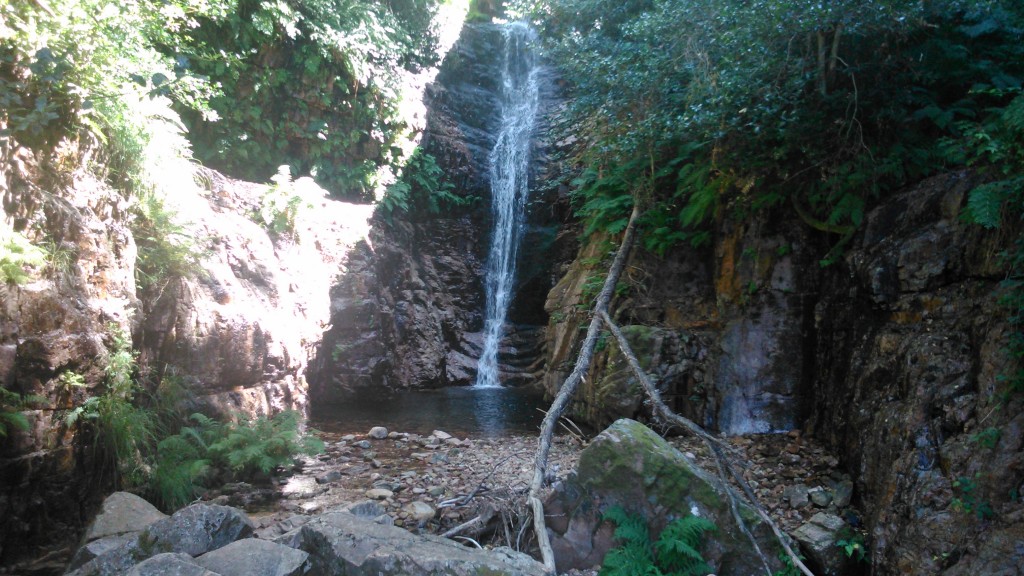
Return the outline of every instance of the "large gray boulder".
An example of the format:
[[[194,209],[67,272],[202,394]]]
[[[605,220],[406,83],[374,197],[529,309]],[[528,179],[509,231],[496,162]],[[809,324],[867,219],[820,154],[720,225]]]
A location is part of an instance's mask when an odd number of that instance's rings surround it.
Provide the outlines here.
[[[126,492],[115,492],[105,499],[99,513],[87,529],[84,541],[89,542],[105,537],[141,531],[150,525],[168,517],[149,502],[134,494]]]
[[[183,553],[193,557],[215,550],[237,540],[251,536],[255,527],[243,511],[230,507],[198,503],[180,510],[171,516],[155,523],[122,544],[101,554],[70,573],[75,576],[103,576],[123,574],[141,561],[162,553]]]
[[[248,538],[234,542],[196,558],[195,562],[201,566],[222,576],[298,576],[306,573],[308,553],[273,542],[252,538]]]
[[[335,512],[319,516],[301,527],[276,539],[279,543],[310,553],[310,576],[403,576],[424,574],[454,576],[467,576],[480,574],[518,576],[544,575],[543,566],[528,556],[505,548],[488,551],[468,548],[440,537],[416,535],[401,528],[377,523],[346,512]]]
[[[702,550],[703,557],[719,576],[745,576],[764,572],[764,567],[732,516],[728,497],[716,479],[693,463],[653,431],[633,420],[620,419],[598,435],[581,454],[576,473],[557,486],[545,505],[545,516],[558,570],[563,572],[573,568],[585,568],[601,563],[607,551],[616,545],[613,536],[614,526],[601,517],[610,506],[619,506],[648,519],[648,526],[654,538],[673,519],[693,514],[709,519],[717,526],[717,531],[708,537]],[[779,547],[767,526],[737,497],[740,514],[770,561],[775,562]]]

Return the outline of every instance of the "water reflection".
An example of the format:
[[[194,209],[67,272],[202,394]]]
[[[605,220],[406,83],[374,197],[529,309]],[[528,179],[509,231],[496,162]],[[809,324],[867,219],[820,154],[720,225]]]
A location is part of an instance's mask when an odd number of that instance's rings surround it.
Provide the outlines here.
[[[540,394],[513,388],[452,388],[434,390],[405,392],[391,396],[377,396],[354,399],[344,404],[314,406],[311,421],[312,426],[326,432],[344,433],[364,433],[372,426],[383,426],[396,431],[429,434],[432,430],[441,429],[454,435],[491,438],[516,433],[536,433],[544,416],[540,410],[549,407]]]

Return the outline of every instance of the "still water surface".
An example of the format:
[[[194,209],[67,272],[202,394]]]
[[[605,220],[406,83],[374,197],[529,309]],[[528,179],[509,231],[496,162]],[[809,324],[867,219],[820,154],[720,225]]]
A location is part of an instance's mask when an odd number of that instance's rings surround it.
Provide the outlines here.
[[[344,404],[336,404],[312,408],[311,426],[322,431],[341,434],[367,432],[371,426],[384,426],[393,431],[427,434],[434,430],[442,430],[459,437],[492,438],[515,434],[535,434],[549,405],[538,393],[514,388],[471,388],[451,387],[434,390],[404,392],[390,396],[378,396],[353,400]]]

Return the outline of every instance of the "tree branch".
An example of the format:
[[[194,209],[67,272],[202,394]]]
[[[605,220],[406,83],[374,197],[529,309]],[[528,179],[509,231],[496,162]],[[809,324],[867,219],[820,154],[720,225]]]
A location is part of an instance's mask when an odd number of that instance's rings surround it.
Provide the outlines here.
[[[620,351],[626,359],[637,379],[651,400],[655,415],[661,420],[688,430],[707,443],[718,463],[723,490],[727,493],[734,516],[742,531],[748,536],[766,569],[767,573],[771,574],[767,559],[761,551],[736,509],[732,490],[727,486],[723,470],[727,470],[741,488],[749,503],[763,520],[772,530],[781,545],[796,566],[807,576],[814,576],[793,551],[776,525],[766,513],[747,483],[737,472],[726,454],[726,445],[719,439],[711,435],[700,426],[692,421],[675,413],[663,402],[659,391],[640,365],[623,333],[612,320],[605,310],[600,310],[600,318],[617,341]]]
[[[611,266],[607,277],[594,306],[594,313],[573,370],[563,383],[542,423],[535,460],[535,467],[527,501],[532,510],[534,521],[534,528],[538,541],[543,563],[547,572],[554,574],[556,569],[549,538],[547,534],[543,506],[540,498],[552,436],[557,422],[567,406],[576,388],[582,379],[591,362],[600,330],[601,321],[600,316],[608,307],[634,241],[637,222],[640,212],[638,202],[634,201],[634,206],[621,243]]]

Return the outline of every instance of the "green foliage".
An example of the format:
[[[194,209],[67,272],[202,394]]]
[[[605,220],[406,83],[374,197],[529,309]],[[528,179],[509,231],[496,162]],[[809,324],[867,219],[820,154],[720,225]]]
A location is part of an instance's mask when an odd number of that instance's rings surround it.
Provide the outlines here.
[[[697,516],[679,517],[668,524],[652,547],[645,520],[640,516],[626,512],[623,508],[616,506],[608,509],[604,515],[604,519],[613,521],[617,526],[614,536],[620,542],[620,546],[609,551],[606,556],[600,572],[601,576],[634,576],[638,575],[661,576],[701,576],[714,572],[703,559],[699,550],[705,533],[717,529],[712,522]]]
[[[21,234],[13,231],[7,232],[0,230],[0,282],[10,285],[23,285],[31,279],[31,274],[27,269],[44,266],[47,260],[47,252],[31,244],[27,238]]]
[[[22,412],[37,404],[45,402],[45,398],[35,395],[24,395],[16,393],[0,386],[0,440],[7,438],[11,430],[28,431],[30,422]]]
[[[136,369],[135,355],[131,347],[130,337],[112,323],[109,327],[112,344],[109,349],[105,371],[104,388],[101,394],[89,398],[83,403],[67,412],[63,421],[69,427],[86,423],[93,432],[99,454],[110,470],[116,472],[115,480],[128,486],[136,485],[142,482],[146,473],[145,455],[155,441],[157,432],[157,420],[153,412],[137,405],[133,402],[140,389],[134,377]],[[76,386],[83,382],[75,373],[61,379],[65,385]]]
[[[988,427],[970,436],[971,441],[993,450],[998,444],[1001,434],[1000,429],[995,427]]]
[[[430,64],[437,36],[430,23],[439,3],[435,0],[242,0],[223,4],[224,11],[196,20],[196,25],[173,33],[160,45],[163,52],[177,60],[192,73],[209,78],[221,91],[210,99],[210,110],[196,110],[186,102],[182,110],[198,157],[206,163],[240,177],[264,181],[282,164],[288,163],[297,175],[312,175],[321,185],[339,195],[370,199],[377,165],[394,159],[394,146],[405,128],[398,119],[401,70]]]
[[[316,454],[323,451],[324,443],[314,436],[300,432],[301,415],[294,411],[286,411],[269,418],[261,416],[253,420],[240,415],[236,422],[223,423],[201,414],[193,414],[190,419],[197,425],[183,427],[180,432],[161,441],[157,446],[157,456],[150,487],[159,500],[168,508],[175,508],[192,500],[202,488],[202,483],[214,479],[225,481],[236,479],[250,480],[257,474],[268,475],[277,468],[291,466],[294,456],[301,454]]]
[[[859,562],[867,562],[868,558],[867,547],[864,540],[864,534],[857,532],[845,527],[838,535],[835,545],[843,550],[846,556]]]
[[[995,225],[1003,208],[1020,190],[1019,170],[1020,127],[1024,125],[1024,101],[1017,100],[1024,74],[1024,6],[1008,0],[919,2],[908,0],[867,3],[860,1],[764,0],[736,4],[714,0],[614,2],[610,0],[525,1],[513,3],[534,16],[548,41],[548,51],[572,85],[570,106],[560,128],[582,138],[574,159],[582,168],[576,202],[590,229],[618,230],[632,196],[644,204],[646,214],[642,239],[646,248],[662,255],[680,242],[706,243],[708,224],[725,210],[740,220],[760,211],[792,208],[803,221],[843,244],[860,225],[870,204],[884,194],[934,172],[966,163],[991,173],[991,182],[973,192],[968,211],[981,224]]]
[[[295,234],[297,221],[302,210],[307,210],[313,207],[295,191],[289,165],[283,165],[278,168],[278,172],[272,179],[272,183],[261,198],[258,216],[258,222],[267,228],[269,232],[276,234]]]
[[[150,190],[140,195],[132,228],[138,247],[138,255],[136,263],[136,282],[143,291],[159,291],[170,279],[194,277],[204,273],[200,263],[203,256],[203,251],[198,241],[190,231],[178,221],[178,214],[169,208],[166,203],[157,192]]]
[[[979,495],[977,480],[977,476],[973,477],[961,476],[952,482],[953,488],[957,495],[953,499],[951,503],[951,508],[956,511],[962,512],[968,514],[974,514],[979,519],[987,519],[995,516],[990,504]]]
[[[783,565],[783,568],[774,572],[771,576],[801,576],[803,573],[796,565],[791,557],[783,551],[778,554],[779,559]],[[801,561],[805,561],[802,555],[798,555]]]
[[[476,198],[460,196],[454,190],[454,185],[445,179],[444,171],[439,167],[434,157],[417,148],[406,163],[397,181],[388,187],[384,196],[378,205],[378,210],[387,218],[396,212],[414,212],[434,214],[440,214],[443,210],[466,206],[476,201]]]

